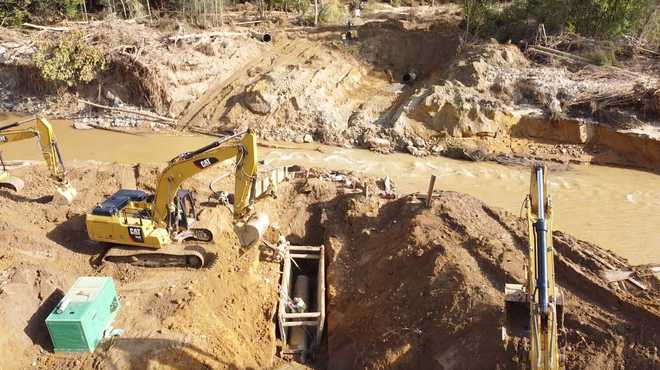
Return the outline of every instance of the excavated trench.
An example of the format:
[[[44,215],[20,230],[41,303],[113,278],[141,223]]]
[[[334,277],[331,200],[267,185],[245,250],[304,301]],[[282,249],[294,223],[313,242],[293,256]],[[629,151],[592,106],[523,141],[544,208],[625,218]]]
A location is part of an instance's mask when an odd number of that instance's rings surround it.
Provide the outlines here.
[[[421,202],[409,197],[389,201],[379,197],[375,183],[366,183],[372,195],[346,194],[337,183],[311,177],[282,186],[277,226],[292,244],[308,245],[323,242],[326,248],[327,274],[327,327],[322,348],[314,364],[330,369],[482,369],[486,368],[519,369],[526,360],[525,340],[503,343],[499,332],[504,319],[504,282],[524,283],[526,258],[526,224],[515,216],[488,206],[476,199],[460,193],[440,192],[429,209]],[[578,241],[560,232],[556,233],[558,283],[564,291],[568,302],[565,317],[565,329],[561,334],[560,343],[565,369],[653,368],[660,363],[654,349],[660,339],[647,325],[657,321],[659,311],[657,291],[621,290],[605,283],[597,273],[608,266],[625,266],[625,260],[592,244]],[[656,287],[659,283],[652,277],[644,282]]]

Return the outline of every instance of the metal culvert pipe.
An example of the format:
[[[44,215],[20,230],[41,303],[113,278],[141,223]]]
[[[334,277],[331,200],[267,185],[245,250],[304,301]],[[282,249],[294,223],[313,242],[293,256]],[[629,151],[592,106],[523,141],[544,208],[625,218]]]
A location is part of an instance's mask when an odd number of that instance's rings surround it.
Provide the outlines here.
[[[407,84],[411,84],[412,83],[416,80],[417,76],[417,75],[414,71],[410,71],[406,73],[405,73],[403,77],[403,83]]]
[[[257,37],[258,39],[263,42],[268,43],[272,41],[272,36],[268,33],[258,34]]]
[[[289,345],[290,349],[300,353],[304,359],[306,353],[309,349],[309,340],[306,327],[302,326],[290,327],[289,338],[290,338]],[[294,292],[293,297],[301,298],[308,306],[310,302],[310,278],[305,275],[298,275],[295,280],[293,290]]]

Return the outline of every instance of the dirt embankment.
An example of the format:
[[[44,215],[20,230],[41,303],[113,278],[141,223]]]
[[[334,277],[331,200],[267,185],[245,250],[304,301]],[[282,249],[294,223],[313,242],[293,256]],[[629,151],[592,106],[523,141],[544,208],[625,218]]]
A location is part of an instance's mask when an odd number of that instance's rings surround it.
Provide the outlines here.
[[[150,25],[117,21],[105,21],[82,27],[93,45],[103,50],[110,62],[109,69],[91,84],[75,91],[82,97],[113,106],[143,106],[176,120],[178,129],[224,132],[252,126],[265,140],[314,141],[335,145],[365,147],[381,152],[402,151],[418,155],[440,155],[475,160],[491,159],[509,163],[525,159],[606,163],[658,170],[658,123],[660,100],[657,77],[618,68],[564,63],[562,59],[529,59],[518,46],[493,42],[471,45],[461,44],[460,19],[451,5],[416,16],[393,9],[374,13],[355,23],[358,40],[342,40],[345,25],[287,30],[264,22],[257,28],[229,26],[220,31],[199,31],[179,22],[163,20]],[[50,95],[45,95],[30,61],[34,41],[57,34],[21,33],[13,30],[0,38],[0,69],[7,88],[0,98],[8,109],[36,111],[46,107],[54,114],[75,115],[80,121],[115,126],[163,126],[140,117],[93,110],[67,95],[54,104]],[[650,154],[625,158],[629,152],[621,149],[630,141],[640,141]],[[584,140],[572,133],[582,126],[601,133],[596,140]],[[277,28],[270,43],[259,42],[254,36]],[[32,87],[31,100],[19,99],[25,87]],[[571,131],[557,130],[558,122],[570,122]],[[403,83],[405,74],[416,77]]]
[[[499,329],[503,323],[504,282],[524,283],[527,247],[526,224],[523,220],[488,206],[469,196],[451,192],[440,192],[429,210],[409,197],[391,201],[360,195],[338,195],[334,187],[322,181],[311,180],[295,184],[297,190],[283,200],[297,209],[296,215],[286,228],[294,240],[309,244],[324,239],[328,250],[328,369],[389,369],[393,368],[450,369],[518,368],[526,355],[521,347],[504,348]],[[656,332],[660,309],[657,280],[649,279],[646,283],[655,288],[643,293],[630,286],[624,291],[607,285],[598,274],[601,269],[626,267],[626,261],[589,243],[578,241],[560,232],[555,232],[557,280],[566,295],[565,326],[560,339],[566,369],[587,369],[654,368],[660,365],[657,350],[660,339]]]

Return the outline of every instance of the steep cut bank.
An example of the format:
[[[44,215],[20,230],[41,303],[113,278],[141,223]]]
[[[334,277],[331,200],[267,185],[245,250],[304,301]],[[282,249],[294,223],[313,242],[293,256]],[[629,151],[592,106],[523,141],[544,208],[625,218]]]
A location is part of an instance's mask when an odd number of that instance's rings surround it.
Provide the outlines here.
[[[430,210],[408,196],[391,202],[375,196],[343,194],[327,182],[310,178],[294,184],[296,191],[282,199],[295,206],[296,212],[288,211],[292,221],[282,225],[292,236],[292,241],[307,243],[324,240],[328,251],[328,369],[453,369],[518,368],[525,357],[524,342],[503,346],[499,329],[503,322],[504,282],[524,282],[527,244],[526,223],[517,217],[486,205],[467,195],[451,192],[438,192]],[[627,267],[627,261],[594,245],[577,240],[560,232],[555,232],[556,260],[558,283],[566,294],[565,327],[560,339],[566,369],[651,369],[660,366],[657,350],[660,341],[657,332],[660,315],[660,299],[657,279],[652,276],[643,282],[654,288],[642,292],[630,284],[623,289],[607,285],[597,273],[603,269]]]

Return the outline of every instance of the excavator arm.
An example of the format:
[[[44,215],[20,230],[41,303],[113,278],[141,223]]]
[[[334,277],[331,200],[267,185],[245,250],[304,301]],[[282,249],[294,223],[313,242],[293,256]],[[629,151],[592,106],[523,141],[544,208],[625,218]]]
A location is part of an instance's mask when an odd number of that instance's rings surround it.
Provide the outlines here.
[[[529,243],[529,260],[527,293],[528,295],[530,319],[530,364],[532,369],[555,370],[559,369],[558,327],[560,323],[558,306],[562,305],[563,301],[555,284],[554,255],[552,232],[552,205],[548,190],[545,166],[536,164],[532,169],[527,211]]]
[[[43,157],[49,169],[51,176],[58,184],[58,194],[65,199],[66,203],[70,203],[76,196],[76,191],[69,183],[66,177],[66,172],[54,132],[52,126],[45,118],[37,117],[34,122],[34,127],[17,130],[10,130],[11,128],[20,126],[21,122],[0,127],[0,144],[2,144],[29,139],[36,137],[38,138]]]
[[[232,158],[236,159],[235,175],[234,212],[234,217],[238,219],[247,215],[251,201],[257,168],[257,151],[256,136],[251,130],[243,134],[235,135],[212,143],[194,151],[181,154],[170,161],[168,166],[161,174],[158,180],[152,211],[154,221],[158,227],[167,227],[168,216],[174,209],[173,200],[181,184],[187,179],[219,163]]]

